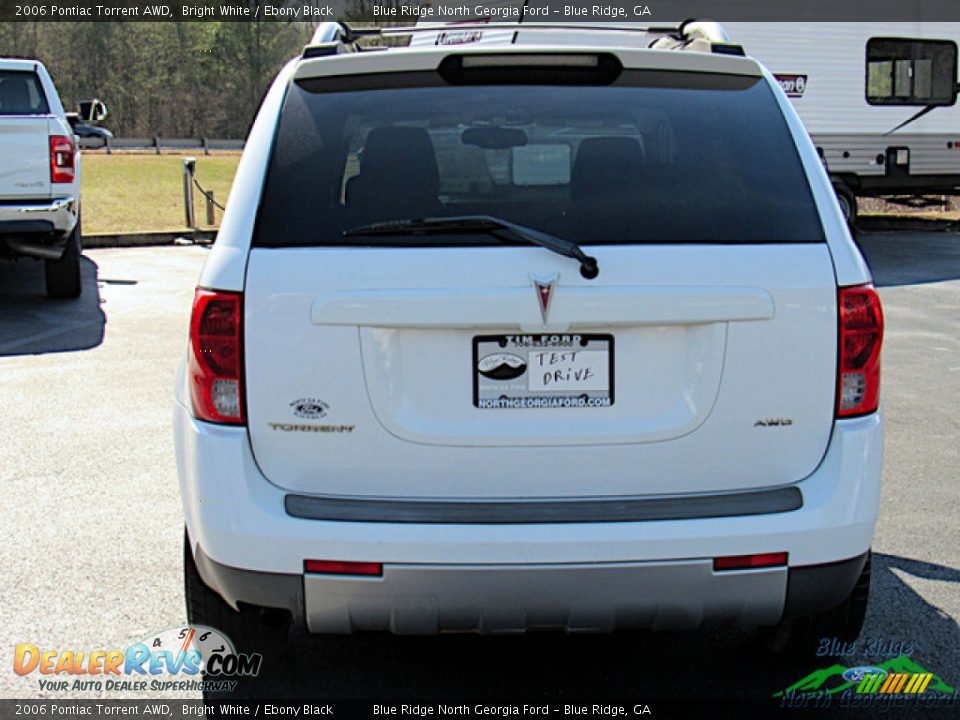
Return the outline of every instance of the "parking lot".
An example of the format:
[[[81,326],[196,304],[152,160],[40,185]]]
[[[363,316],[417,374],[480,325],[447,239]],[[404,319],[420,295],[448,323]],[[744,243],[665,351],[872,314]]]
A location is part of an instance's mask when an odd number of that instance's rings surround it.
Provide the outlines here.
[[[19,678],[8,669],[14,646],[26,642],[57,649],[123,648],[152,632],[184,622],[181,563],[182,523],[170,427],[171,396],[176,364],[184,345],[193,286],[207,251],[199,246],[90,250],[83,261],[84,295],[74,303],[45,300],[41,263],[0,264],[0,481],[4,487],[0,643],[5,658],[0,693],[4,697],[46,696],[34,678]],[[960,363],[960,234],[905,232],[863,236],[862,241],[884,301],[887,323],[883,387],[888,426],[883,504],[874,549],[873,590],[864,638],[911,645],[913,660],[960,688]],[[242,693],[264,697],[493,698],[512,696],[562,698],[749,697],[768,697],[830,661],[772,660],[749,629],[709,628],[697,633],[622,633],[609,637],[564,636],[395,638],[383,637],[312,638],[299,632],[278,661],[241,687]],[[877,661],[860,647],[846,665]]]

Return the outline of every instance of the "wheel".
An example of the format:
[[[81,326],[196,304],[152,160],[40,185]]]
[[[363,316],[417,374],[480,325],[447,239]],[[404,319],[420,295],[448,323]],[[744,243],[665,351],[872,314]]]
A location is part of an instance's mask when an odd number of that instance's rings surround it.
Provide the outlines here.
[[[833,184],[834,189],[844,217],[850,227],[852,228],[856,225],[858,210],[857,199],[855,194],[846,183],[840,181]]]
[[[774,628],[767,638],[767,645],[774,653],[801,656],[810,656],[816,653],[818,645],[823,638],[835,638],[841,643],[850,643],[857,639],[862,629],[868,602],[870,583],[870,554],[868,553],[863,569],[852,591],[841,604],[825,612],[784,620]]]
[[[184,580],[187,617],[190,624],[205,625],[221,631],[231,639],[239,652],[250,653],[260,653],[266,657],[276,655],[285,644],[290,632],[291,622],[289,612],[242,604],[239,612],[230,607],[219,595],[205,584],[197,568],[186,532],[184,538]]]
[[[82,291],[80,261],[81,251],[81,229],[79,218],[74,228],[68,236],[62,256],[57,260],[45,259],[45,276],[46,292],[49,297],[55,299],[67,299],[79,297]]]

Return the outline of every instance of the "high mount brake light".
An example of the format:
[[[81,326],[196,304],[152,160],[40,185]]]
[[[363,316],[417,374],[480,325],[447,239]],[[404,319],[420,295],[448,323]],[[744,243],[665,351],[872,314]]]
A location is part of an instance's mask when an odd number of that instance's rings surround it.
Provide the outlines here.
[[[880,359],[884,325],[881,303],[876,291],[870,284],[840,288],[838,295],[839,329],[839,347],[836,413],[837,417],[852,417],[871,413],[877,410],[879,402],[880,374]]]
[[[468,55],[453,54],[444,59],[437,68],[437,73],[448,83],[457,85],[514,84],[551,85],[609,85],[617,79],[623,70],[622,64],[615,55],[608,53],[490,53],[488,54]]]
[[[195,417],[206,421],[229,424],[243,424],[245,420],[243,396],[242,329],[242,295],[238,293],[215,291],[198,288],[195,295],[190,325],[189,362],[188,367],[191,396]]]
[[[65,136],[54,135],[49,137],[50,174],[52,183],[73,183],[75,176],[75,148],[72,140]]]
[[[467,55],[462,57],[462,65],[463,69],[480,68],[507,67],[581,67],[596,68],[599,64],[598,55],[582,54],[558,54],[554,55],[542,54],[533,55],[529,54],[492,54],[490,55]]]

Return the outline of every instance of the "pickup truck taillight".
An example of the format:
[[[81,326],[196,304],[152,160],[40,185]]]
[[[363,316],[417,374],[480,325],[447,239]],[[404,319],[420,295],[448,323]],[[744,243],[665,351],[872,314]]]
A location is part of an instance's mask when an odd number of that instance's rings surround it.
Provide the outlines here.
[[[194,413],[199,420],[229,424],[243,424],[245,420],[243,397],[242,350],[242,295],[238,293],[216,291],[198,288],[195,294],[190,325],[189,359],[188,368],[191,396]]]
[[[49,136],[51,183],[73,183],[75,176],[75,148],[72,140],[65,136]]]
[[[871,284],[840,288],[838,296],[839,320],[839,359],[836,417],[850,417],[876,412],[879,402],[880,372],[880,357],[884,325],[880,298]]]

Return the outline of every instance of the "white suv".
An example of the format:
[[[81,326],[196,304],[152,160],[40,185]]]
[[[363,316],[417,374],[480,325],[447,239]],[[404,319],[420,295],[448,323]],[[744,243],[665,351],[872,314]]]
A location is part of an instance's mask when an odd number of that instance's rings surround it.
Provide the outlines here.
[[[867,267],[851,238],[816,150],[774,78],[735,46],[680,31],[648,50],[654,32],[584,32],[582,45],[435,46],[354,53],[348,29],[330,26],[329,37],[283,68],[262,105],[241,161],[223,226],[200,279],[174,405],[177,458],[187,527],[186,592],[190,617],[252,644],[281,637],[291,614],[317,634],[381,629],[396,633],[513,632],[543,628],[605,632],[625,625],[675,629],[718,620],[773,628],[773,645],[804,647],[819,636],[853,638],[862,625],[869,583],[869,552],[878,511],[883,445],[879,390],[882,313]]]

